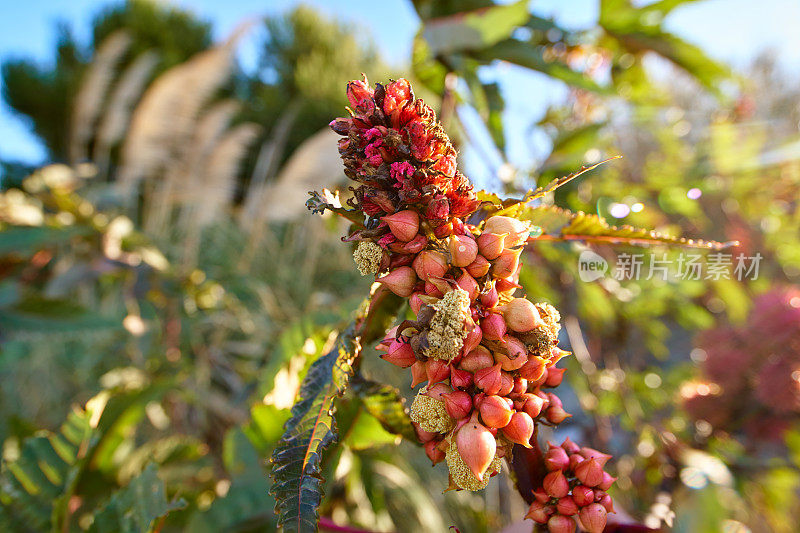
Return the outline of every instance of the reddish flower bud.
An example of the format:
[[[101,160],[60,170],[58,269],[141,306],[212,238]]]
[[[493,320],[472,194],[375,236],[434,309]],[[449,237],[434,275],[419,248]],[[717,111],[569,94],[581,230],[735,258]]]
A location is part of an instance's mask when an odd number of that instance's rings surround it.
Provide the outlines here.
[[[450,370],[449,363],[443,360],[431,358],[426,363],[426,373],[428,381],[432,384],[441,382],[450,377]]]
[[[473,373],[491,366],[495,364],[492,356],[488,349],[481,345],[479,345],[472,350],[466,355],[464,357],[459,364],[460,369]]]
[[[472,276],[476,278],[480,278],[486,275],[491,267],[491,263],[481,255],[478,255],[473,262],[467,265],[466,269]]]
[[[538,357],[528,357],[527,361],[520,367],[519,372],[521,376],[534,383],[544,378],[546,369],[546,365],[545,361]]]
[[[503,340],[508,354],[498,351],[494,353],[495,360],[502,365],[502,369],[509,372],[521,368],[527,361],[527,351],[525,346],[518,338],[508,335],[504,335]]]
[[[489,260],[494,260],[500,255],[505,248],[505,240],[506,234],[497,234],[485,232],[478,236],[477,241],[479,251],[482,256]]]
[[[557,498],[565,497],[569,491],[569,483],[567,479],[561,471],[557,470],[549,473],[544,477],[543,483],[543,487],[546,493],[552,497]]]
[[[501,367],[500,363],[496,365],[474,371],[474,382],[475,386],[482,390],[487,394],[497,394],[500,390],[502,386]]]
[[[513,415],[513,411],[509,406],[505,398],[495,395],[487,395],[482,401],[479,408],[481,418],[487,427],[499,429],[508,425]]]
[[[561,445],[562,449],[563,447],[567,453],[572,454],[579,453],[580,447],[576,444],[568,437],[567,437]]]
[[[460,288],[468,293],[470,301],[476,300],[479,292],[479,286],[476,280],[468,273],[465,270],[461,275],[456,282]]]
[[[549,533],[574,533],[576,526],[573,519],[559,514],[555,514],[549,518],[547,525]]]
[[[580,510],[579,519],[582,527],[589,533],[601,533],[604,531],[607,521],[607,511],[600,503],[593,503]]]
[[[392,234],[399,240],[404,242],[408,242],[417,237],[419,229],[419,216],[417,212],[409,209],[382,217],[381,220],[387,223]]]
[[[473,405],[471,396],[466,392],[459,390],[457,390],[443,395],[442,398],[444,400],[445,408],[451,417],[457,420],[464,418],[472,411]]]
[[[467,388],[471,386],[473,382],[473,373],[463,370],[451,365],[450,368],[450,375],[451,385],[455,388]]]
[[[530,519],[540,524],[545,524],[553,513],[552,506],[547,506],[544,502],[534,501],[530,506],[528,512],[525,517],[526,519]]]
[[[407,266],[403,266],[394,269],[382,277],[376,280],[385,285],[393,292],[399,296],[403,297],[407,297],[411,295],[417,280],[417,276],[412,268]]]
[[[412,99],[411,85],[405,78],[400,78],[390,83],[385,86],[385,94],[383,102],[383,110],[386,115],[396,117],[400,110],[404,107],[406,103]]]
[[[484,338],[491,340],[502,340],[506,333],[506,325],[502,316],[494,313],[491,313],[481,321],[481,326]]]
[[[439,442],[435,440],[431,440],[424,444],[425,453],[432,462],[433,466],[445,459],[445,452],[441,450],[438,446]]]
[[[416,362],[416,358],[410,344],[403,342],[393,340],[388,348],[387,353],[380,356],[382,359],[395,365],[402,368],[408,368]]]
[[[584,485],[576,485],[572,490],[572,496],[574,501],[579,507],[583,507],[590,504],[594,502],[594,491],[590,488]]]
[[[492,274],[494,278],[509,278],[515,274],[519,265],[522,248],[516,249],[505,249],[492,263],[493,267]]]
[[[531,448],[530,440],[534,431],[534,423],[532,418],[525,412],[514,412],[508,425],[502,429],[503,433],[510,441],[528,448]]]
[[[545,412],[545,418],[551,423],[555,424],[559,424],[567,418],[571,417],[572,415],[565,411],[562,406],[556,405],[550,405]]]
[[[496,306],[499,302],[499,296],[496,288],[493,282],[488,291],[484,292],[480,297],[481,302],[486,308],[490,309]]]
[[[578,510],[579,510],[577,505],[571,496],[566,496],[559,499],[556,507],[558,512],[563,515],[568,516],[572,516],[578,514]]]
[[[589,487],[597,487],[603,480],[603,472],[602,468],[596,459],[592,458],[584,461],[575,468],[575,475],[581,482],[583,484]]]
[[[613,505],[613,501],[610,495],[606,494],[601,495],[598,500],[596,493],[596,496],[597,503],[601,504],[605,508],[608,513],[615,513],[614,507]]]
[[[526,394],[526,399],[523,405],[523,410],[530,416],[535,419],[540,415],[544,407],[545,401],[544,399],[534,394]]]
[[[422,250],[413,262],[413,267],[417,274],[420,278],[427,281],[433,278],[439,278],[443,277],[449,268],[445,257],[441,253],[430,250]]]
[[[509,247],[514,247],[524,243],[528,239],[531,223],[506,216],[492,216],[486,222],[484,228],[484,233],[506,234],[505,241],[505,246]]]
[[[496,439],[488,429],[479,422],[477,412],[474,412],[468,422],[457,431],[455,440],[458,452],[466,465],[478,480],[482,482],[484,474],[495,456],[496,450]]]
[[[514,379],[512,375],[507,372],[503,371],[501,374],[501,385],[500,390],[496,393],[501,396],[508,396],[513,389],[514,383]]]
[[[551,367],[547,369],[547,376],[545,380],[545,386],[550,387],[557,387],[561,384],[563,379],[563,375],[566,369],[564,368]]]
[[[569,464],[569,458],[564,449],[556,445],[550,444],[548,451],[545,455],[544,460],[546,468],[550,471],[563,470],[567,468]]]
[[[426,364],[420,361],[416,361],[411,367],[412,377],[411,387],[413,388],[427,380]]]
[[[539,325],[544,325],[538,311],[532,302],[524,298],[515,298],[500,308],[508,327],[514,331],[524,333],[532,330]]]
[[[602,482],[597,487],[603,490],[607,491],[613,484],[618,478],[612,476],[607,472],[603,471],[603,478]]]
[[[448,240],[448,249],[450,253],[452,265],[458,267],[466,267],[476,260],[478,252],[478,246],[474,238],[470,235],[453,235]]]
[[[588,447],[582,447],[579,452],[584,458],[588,459],[593,458],[597,460],[601,467],[604,467],[608,460],[609,460],[613,457],[611,455],[603,453],[595,449]]]
[[[351,106],[356,107],[365,99],[372,99],[373,95],[373,90],[369,87],[365,77],[365,81],[358,80],[350,81],[347,85],[347,89],[346,91],[347,97]]]

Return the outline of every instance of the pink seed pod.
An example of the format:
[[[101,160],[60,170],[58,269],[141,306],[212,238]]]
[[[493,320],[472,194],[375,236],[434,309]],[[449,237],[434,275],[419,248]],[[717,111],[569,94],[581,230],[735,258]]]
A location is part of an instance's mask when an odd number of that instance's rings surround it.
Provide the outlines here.
[[[525,517],[526,519],[530,519],[539,524],[545,524],[553,513],[552,505],[551,507],[542,502],[538,501],[534,501],[530,506],[528,512]]]
[[[413,267],[417,274],[420,278],[427,281],[433,278],[440,278],[444,276],[449,268],[447,261],[443,254],[430,250],[424,250],[417,255],[413,262]]]
[[[500,363],[495,365],[477,370],[474,374],[474,382],[475,386],[482,390],[487,394],[497,394],[500,390],[503,384],[503,381],[501,375],[501,367]]]
[[[588,447],[582,447],[579,452],[584,458],[588,459],[593,458],[597,460],[601,467],[604,467],[605,465],[612,457],[611,455],[603,453],[595,449]]]
[[[439,438],[442,436],[437,433],[433,432],[429,432],[424,430],[420,427],[418,423],[412,421],[412,426],[413,426],[418,439],[423,444]]]
[[[481,345],[478,345],[466,355],[465,355],[458,365],[460,369],[470,372],[477,372],[477,371],[491,366],[495,364],[490,351],[485,347]]]
[[[450,377],[450,368],[448,363],[440,359],[436,359],[430,358],[426,363],[426,373],[428,381],[432,384],[442,382]]]
[[[391,232],[399,240],[405,242],[409,242],[417,236],[419,229],[419,216],[417,212],[409,209],[397,212],[395,214],[382,217],[381,220],[387,223]]]
[[[544,458],[545,465],[548,471],[563,470],[567,468],[569,464],[569,457],[563,448],[549,443],[549,448]]]
[[[462,354],[465,355],[469,353],[479,345],[481,341],[483,336],[482,329],[478,326],[474,326],[467,335],[464,339],[463,343]]]
[[[566,496],[559,499],[556,507],[558,512],[563,515],[568,516],[572,516],[578,514],[579,509],[577,505],[571,496]]]
[[[579,519],[582,527],[589,533],[601,533],[604,531],[607,521],[607,511],[600,503],[593,503],[580,510]]]
[[[596,501],[604,507],[608,513],[615,513],[614,507],[613,505],[613,501],[610,495],[606,494],[602,494],[598,499],[596,493],[595,495]]]
[[[546,364],[540,357],[528,357],[527,361],[520,367],[519,371],[520,375],[528,380],[530,385],[535,385],[537,381],[543,379],[546,371]]]
[[[491,313],[481,321],[481,326],[484,338],[491,340],[501,340],[506,334],[506,323],[502,316],[495,313]]]
[[[418,292],[414,292],[409,299],[409,304],[411,308],[415,315],[418,315],[421,308],[426,303],[421,297],[425,294]]]
[[[474,301],[478,297],[479,291],[479,286],[476,280],[468,273],[465,270],[459,277],[456,282],[459,287],[460,288],[468,293],[470,301]]]
[[[510,247],[517,246],[526,242],[530,231],[530,223],[510,217],[502,216],[492,216],[486,222],[484,228],[484,233],[507,234],[505,241],[505,246]]]
[[[503,434],[512,442],[519,444],[527,448],[531,448],[530,440],[534,431],[534,423],[532,418],[525,412],[514,412],[509,423],[502,430]]]
[[[538,311],[532,302],[524,298],[515,298],[501,308],[504,318],[509,328],[520,333],[528,332],[540,325],[544,325]]]
[[[494,283],[491,283],[489,290],[481,294],[480,297],[481,303],[488,309],[495,307],[499,302],[499,296],[496,288]]]
[[[504,335],[503,340],[508,353],[507,355],[500,351],[494,353],[494,357],[497,362],[501,364],[503,370],[511,372],[520,368],[527,362],[527,351],[525,346],[518,338],[508,335]]]
[[[438,299],[443,297],[444,293],[440,290],[439,285],[430,281],[425,281],[424,286],[426,296],[433,297]]]
[[[442,396],[446,410],[451,417],[457,420],[464,418],[471,413],[473,407],[472,398],[466,391],[456,390]]]
[[[506,234],[497,234],[485,232],[478,236],[477,241],[479,251],[482,256],[489,260],[494,260],[499,256],[506,247],[505,242]]]
[[[583,507],[590,504],[594,502],[594,491],[590,488],[583,485],[576,485],[572,490],[572,496],[574,501],[579,507]]]
[[[548,359],[551,366],[556,364],[560,359],[571,354],[569,351],[563,350],[558,347],[554,345],[550,349],[549,357]]]
[[[574,454],[569,456],[569,469],[573,471],[574,472],[578,465],[585,461],[585,458],[584,458],[578,454]]]
[[[595,458],[591,458],[584,461],[577,466],[574,471],[576,476],[583,485],[590,487],[596,487],[603,482],[603,472],[602,468]]]
[[[535,419],[540,415],[543,409],[545,403],[544,399],[534,394],[525,394],[526,399],[523,405],[523,410],[530,416]]]
[[[513,389],[514,383],[514,379],[512,375],[507,372],[503,371],[501,373],[501,385],[500,389],[497,394],[501,396],[508,396]]]
[[[441,450],[438,446],[439,442],[435,440],[431,440],[424,444],[425,453],[432,462],[432,465],[435,465],[444,460],[445,456],[445,452]]]
[[[521,377],[515,377],[512,392],[514,394],[521,395],[527,392],[528,387],[528,383],[526,379]]]
[[[483,398],[479,408],[481,418],[487,427],[499,429],[508,425],[511,420],[514,411],[509,406],[505,399],[495,395],[488,395]]]
[[[608,473],[604,471],[603,474],[603,478],[602,482],[598,486],[601,490],[607,491],[613,484],[618,478],[612,476]]]
[[[560,470],[556,471],[552,471],[545,476],[543,482],[543,487],[546,493],[552,497],[557,498],[565,497],[569,491],[569,482],[562,472]]]
[[[404,254],[416,254],[424,250],[427,245],[427,238],[423,235],[419,234],[408,242],[398,241],[389,245],[389,249],[394,252]]]
[[[517,289],[522,287],[515,282],[508,279],[495,279],[495,285],[499,293],[512,293]]]
[[[491,263],[487,259],[481,255],[477,255],[474,261],[466,267],[467,271],[475,278],[480,278],[486,275],[491,267]]]
[[[547,421],[553,424],[559,424],[572,415],[565,411],[562,406],[556,405],[550,405],[545,412],[545,417]]]
[[[469,387],[473,384],[473,373],[463,370],[451,365],[450,368],[450,377],[451,385],[455,388],[465,389]]]
[[[416,358],[412,349],[409,343],[392,340],[388,348],[387,353],[380,356],[382,359],[395,365],[402,368],[408,368],[416,362]]]
[[[543,487],[540,487],[532,491],[533,497],[534,495],[535,500],[541,503],[547,503],[552,497],[545,491]]]
[[[580,447],[576,444],[568,437],[567,437],[561,445],[562,449],[563,447],[567,453],[572,454],[579,453]]]
[[[547,525],[549,533],[574,533],[576,526],[574,521],[572,518],[559,514],[555,514],[548,519]]]
[[[412,268],[407,266],[401,266],[391,271],[382,277],[375,280],[385,285],[395,294],[402,297],[407,297],[411,295],[417,280],[417,276]]]
[[[496,453],[496,439],[488,429],[479,422],[477,412],[473,412],[472,416],[466,424],[460,428],[456,434],[455,439],[458,452],[472,473],[481,482],[485,473]]]
[[[427,396],[439,400],[443,401],[444,400],[443,396],[448,393],[453,391],[448,384],[442,383],[436,383],[429,386],[423,394]]]
[[[453,235],[448,240],[448,249],[450,253],[452,265],[458,267],[466,267],[472,263],[476,258],[478,254],[478,246],[472,235]]]
[[[565,368],[559,368],[551,367],[547,369],[547,376],[544,385],[548,387],[557,387],[561,384],[563,379],[563,375],[566,370]]]
[[[418,361],[411,366],[412,378],[411,387],[414,388],[421,383],[425,382],[427,379],[427,375],[426,366],[424,362]]]
[[[517,249],[505,249],[493,262],[492,276],[495,278],[508,278],[515,275],[520,264],[520,256],[522,251],[522,247]]]

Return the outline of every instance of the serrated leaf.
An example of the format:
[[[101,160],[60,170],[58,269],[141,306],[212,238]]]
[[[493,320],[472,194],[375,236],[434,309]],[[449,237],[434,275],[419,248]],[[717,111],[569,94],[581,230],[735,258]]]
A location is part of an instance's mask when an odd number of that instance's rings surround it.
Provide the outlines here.
[[[340,200],[338,191],[333,192],[324,188],[321,192],[315,191],[309,191],[310,198],[306,202],[306,207],[313,213],[323,214],[327,210],[331,211],[340,216],[348,220],[358,227],[364,228],[364,217],[363,212],[354,209],[350,210],[343,207]]]
[[[160,519],[164,517],[170,512],[184,507],[186,503],[181,499],[170,502],[166,499],[164,484],[158,477],[156,473],[156,468],[151,462],[141,474],[132,479],[130,483],[116,492],[97,512],[89,531],[93,533],[136,533],[154,530]]]
[[[292,409],[292,415],[285,425],[286,431],[273,452],[271,476],[274,482],[270,492],[276,500],[275,510],[278,515],[278,521],[286,533],[317,532],[318,510],[323,494],[321,471],[322,452],[338,438],[335,422],[332,415],[334,400],[344,392],[353,373],[353,364],[361,349],[356,323],[354,321],[339,337],[334,348],[312,364],[299,392],[299,400]]]
[[[690,239],[665,235],[654,231],[626,225],[617,227],[611,225],[603,218],[597,215],[580,212],[574,213],[568,210],[552,206],[540,206],[533,208],[527,208],[518,214],[520,219],[530,221],[543,229],[544,234],[538,237],[536,241],[576,241],[609,244],[623,244],[637,246],[661,244],[714,250],[718,250],[738,245],[736,241],[721,242]]]
[[[405,400],[398,389],[392,386],[364,379],[360,377],[353,382],[353,389],[362,403],[367,412],[380,422],[383,428],[389,432],[401,436],[411,442],[418,443],[412,423],[405,404]]]

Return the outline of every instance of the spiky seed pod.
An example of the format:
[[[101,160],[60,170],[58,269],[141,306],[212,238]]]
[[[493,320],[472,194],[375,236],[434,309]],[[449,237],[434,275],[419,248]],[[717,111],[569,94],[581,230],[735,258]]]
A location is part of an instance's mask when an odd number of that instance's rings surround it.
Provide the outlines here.
[[[426,395],[423,389],[415,398],[410,408],[410,417],[412,421],[417,423],[425,431],[436,433],[445,433],[451,429],[455,423],[453,419],[448,413],[445,406],[444,401]]]
[[[502,459],[496,456],[492,459],[483,476],[482,481],[477,478],[466,464],[458,451],[456,444],[452,442],[446,453],[446,460],[449,470],[451,479],[454,485],[459,489],[473,491],[481,490],[487,487],[490,479],[491,475],[500,471],[502,467]]]
[[[454,289],[446,294],[442,299],[433,306],[436,312],[431,322],[427,337],[428,345],[425,355],[429,357],[450,361],[459,355],[463,346],[464,339],[467,335],[466,324],[471,317],[470,310],[470,299],[468,293],[461,289]]]
[[[376,274],[379,270],[379,266],[383,256],[383,249],[372,241],[360,241],[357,246],[353,254],[354,261],[360,274],[365,275]]]

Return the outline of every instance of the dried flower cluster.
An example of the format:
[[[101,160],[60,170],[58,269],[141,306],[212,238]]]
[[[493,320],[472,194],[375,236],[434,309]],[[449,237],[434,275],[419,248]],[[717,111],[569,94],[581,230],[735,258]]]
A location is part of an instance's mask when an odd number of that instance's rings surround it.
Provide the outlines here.
[[[510,459],[514,445],[531,447],[537,424],[557,425],[569,416],[556,394],[547,390],[560,385],[564,370],[554,366],[567,353],[557,347],[560,315],[551,305],[517,297],[521,253],[530,236],[530,223],[506,216],[472,217],[481,205],[468,180],[456,169],[456,152],[431,109],[414,96],[409,82],[402,79],[371,89],[365,81],[352,81],[347,88],[351,117],[333,120],[332,129],[345,137],[338,144],[348,177],[358,183],[349,205],[365,215],[364,228],[350,234],[345,241],[359,241],[353,258],[361,274],[375,274],[378,281],[399,296],[407,298],[417,319],[405,321],[391,330],[380,346],[386,361],[411,371],[413,388],[426,382],[409,409],[424,449],[434,464],[446,459],[452,489],[480,490],[501,468],[502,458]],[[595,509],[594,495],[583,522],[594,532],[606,516]],[[549,500],[542,512],[550,513],[555,500]],[[560,513],[552,515],[564,518],[578,514]]]

